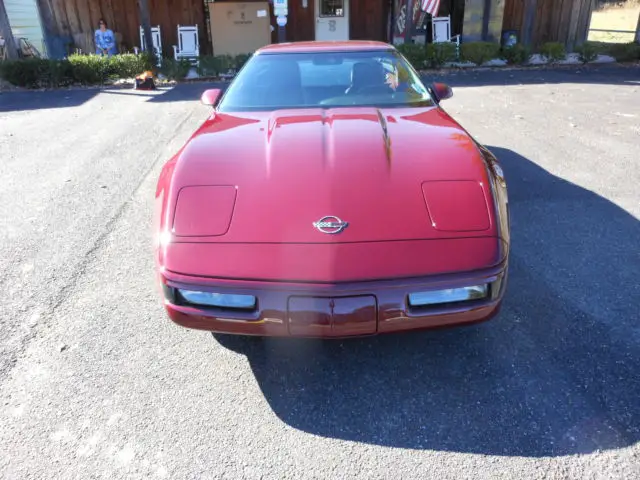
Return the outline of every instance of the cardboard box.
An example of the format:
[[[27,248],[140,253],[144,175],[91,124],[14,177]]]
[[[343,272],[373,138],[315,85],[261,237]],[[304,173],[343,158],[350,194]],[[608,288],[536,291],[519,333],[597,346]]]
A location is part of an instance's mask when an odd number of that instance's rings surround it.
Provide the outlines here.
[[[212,40],[214,55],[234,55],[252,53],[257,49],[271,43],[271,24],[269,2],[221,2],[209,3]]]

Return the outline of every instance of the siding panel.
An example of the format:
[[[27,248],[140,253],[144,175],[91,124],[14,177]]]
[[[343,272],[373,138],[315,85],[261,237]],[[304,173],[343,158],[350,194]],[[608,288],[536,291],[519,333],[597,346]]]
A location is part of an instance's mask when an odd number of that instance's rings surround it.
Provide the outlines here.
[[[46,55],[46,51],[43,31],[36,0],[3,0],[13,35],[17,40],[21,38],[26,38],[42,55]]]

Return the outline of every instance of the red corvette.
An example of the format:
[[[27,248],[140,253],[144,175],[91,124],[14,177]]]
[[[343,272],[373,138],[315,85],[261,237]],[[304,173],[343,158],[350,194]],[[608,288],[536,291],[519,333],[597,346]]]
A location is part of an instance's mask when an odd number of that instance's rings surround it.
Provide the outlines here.
[[[270,45],[256,52],[223,94],[217,90],[206,90],[201,99],[213,112],[178,153],[163,167],[156,193],[157,248],[156,263],[168,317],[181,326],[224,333],[275,336],[346,337],[475,322],[489,319],[498,312],[505,291],[510,241],[507,192],[504,177],[496,158],[475,140],[440,107],[440,101],[453,95],[450,87],[438,83],[426,86],[411,65],[390,44],[353,41],[336,43],[316,42]]]

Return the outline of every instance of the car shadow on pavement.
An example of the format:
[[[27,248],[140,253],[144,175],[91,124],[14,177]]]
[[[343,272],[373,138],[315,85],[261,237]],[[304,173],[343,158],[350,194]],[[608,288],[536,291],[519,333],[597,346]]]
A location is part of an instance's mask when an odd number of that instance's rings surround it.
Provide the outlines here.
[[[342,341],[263,339],[227,336],[215,336],[223,346],[245,354],[264,396],[277,416],[290,426],[315,435],[391,447],[530,457],[569,455],[625,447],[640,441],[640,330],[638,326],[639,268],[637,241],[640,236],[639,220],[603,197],[553,175],[514,152],[501,148],[491,148],[503,164],[509,185],[513,240],[507,297],[500,315],[488,322],[472,326]]]

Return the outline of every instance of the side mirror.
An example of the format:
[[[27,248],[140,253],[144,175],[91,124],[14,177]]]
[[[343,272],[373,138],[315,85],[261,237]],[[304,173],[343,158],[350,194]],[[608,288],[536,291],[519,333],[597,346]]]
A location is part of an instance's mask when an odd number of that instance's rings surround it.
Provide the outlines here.
[[[221,89],[208,89],[203,92],[201,97],[201,101],[204,105],[211,106],[215,106],[221,94]]]
[[[441,83],[433,83],[432,88],[438,102],[442,100],[450,98],[453,96],[453,92],[451,88],[447,84]]]

